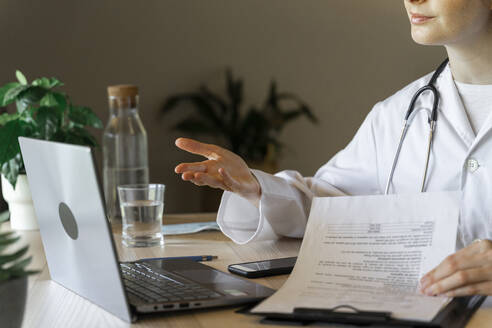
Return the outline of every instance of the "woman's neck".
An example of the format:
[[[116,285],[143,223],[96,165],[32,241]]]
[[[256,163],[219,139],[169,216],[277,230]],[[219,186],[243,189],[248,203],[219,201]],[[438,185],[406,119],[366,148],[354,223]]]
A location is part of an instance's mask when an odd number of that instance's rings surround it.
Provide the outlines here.
[[[487,29],[474,38],[469,40],[465,43],[459,43],[449,44],[445,46],[449,57],[451,70],[455,80],[459,82],[471,84],[492,84],[492,19],[491,19]]]

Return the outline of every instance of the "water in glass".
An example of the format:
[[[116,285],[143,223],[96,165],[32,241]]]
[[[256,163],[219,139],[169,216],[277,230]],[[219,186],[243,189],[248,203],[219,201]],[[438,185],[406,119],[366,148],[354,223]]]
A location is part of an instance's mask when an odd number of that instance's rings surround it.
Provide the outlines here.
[[[163,209],[163,201],[147,200],[133,200],[135,201],[121,202],[121,210],[123,218],[123,233],[122,233],[124,245],[130,247],[139,247],[154,246],[163,244],[163,239],[161,230],[161,226]]]
[[[161,184],[140,184],[138,185],[126,185],[118,186],[119,201],[122,215],[122,241],[124,246],[131,247],[142,247],[162,245],[164,241],[161,230],[163,210],[164,206],[164,196],[165,186]]]

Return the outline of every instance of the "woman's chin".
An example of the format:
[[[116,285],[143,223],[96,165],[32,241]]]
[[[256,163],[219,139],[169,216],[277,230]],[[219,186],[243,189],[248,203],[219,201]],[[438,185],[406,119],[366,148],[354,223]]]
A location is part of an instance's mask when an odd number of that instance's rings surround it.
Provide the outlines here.
[[[417,31],[413,29],[412,30],[412,38],[417,44],[424,45],[441,45],[445,44],[443,38],[439,36],[434,33],[429,33],[426,31],[419,30]]]

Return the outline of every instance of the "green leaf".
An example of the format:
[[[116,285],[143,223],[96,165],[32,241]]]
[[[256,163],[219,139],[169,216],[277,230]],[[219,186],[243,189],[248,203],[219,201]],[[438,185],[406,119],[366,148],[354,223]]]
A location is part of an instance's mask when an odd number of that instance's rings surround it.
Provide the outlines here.
[[[16,77],[20,84],[23,85],[27,85],[28,83],[26,78],[22,72],[18,70],[16,70]]]
[[[8,238],[15,234],[14,233],[13,231],[7,231],[9,232],[0,233],[0,241]],[[0,223],[2,223],[8,220],[8,216],[7,216],[0,218]]]
[[[268,134],[270,130],[269,126],[269,122],[264,115],[264,114],[257,109],[252,107],[247,113],[243,120],[238,134],[241,138],[239,146],[236,146],[245,157],[250,160],[262,160],[266,152],[266,146],[268,142]]]
[[[24,136],[23,122],[19,120],[15,120],[7,123],[2,127],[0,129],[0,164],[3,164],[13,158],[18,154],[20,154],[20,148],[17,140],[19,136]]]
[[[9,90],[14,88],[20,85],[20,84],[16,82],[11,82],[13,83],[8,83],[1,87],[0,90],[0,107],[2,107],[7,105],[10,103],[5,102],[4,99],[5,95]],[[12,101],[9,102],[13,102],[13,99]]]
[[[231,69],[227,69],[226,72],[226,87],[229,98],[235,102],[240,102],[240,101],[242,97],[242,85],[243,83],[241,79],[239,79],[235,80],[233,76]]]
[[[68,117],[74,124],[80,127],[88,126],[96,128],[103,128],[102,122],[97,116],[89,107],[75,106],[70,106],[69,108]]]
[[[63,143],[67,143],[66,139],[68,134],[70,133],[69,130],[70,129],[63,128],[58,130],[57,130],[55,134],[52,137],[52,141],[60,142]]]
[[[22,170],[24,170],[24,166],[21,154],[19,153],[13,158],[8,161],[2,165],[1,169],[1,173],[9,182],[12,186],[14,190],[15,190],[18,177]]]
[[[210,103],[214,103],[217,107],[221,109],[222,114],[226,114],[228,110],[228,106],[227,106],[226,102],[217,95],[213,93],[205,86],[201,86],[200,91],[205,99],[207,99]]]
[[[243,97],[243,81],[240,79],[235,80],[231,70],[227,68],[226,75],[226,86],[228,97],[229,95],[231,110],[232,108],[230,121],[233,129],[237,127],[240,114],[239,112]]]
[[[41,98],[40,102],[40,106],[52,107],[57,106],[58,106],[58,103],[55,97],[52,93],[49,92],[45,94],[43,98]]]
[[[294,94],[290,93],[278,93],[277,96],[278,101],[294,101],[299,106],[299,110],[313,123],[317,123],[318,121],[317,117],[314,115],[308,105],[305,104],[299,97]]]
[[[266,105],[264,109],[265,111],[269,110],[273,110],[273,112],[278,112],[279,110],[278,101],[277,88],[276,83],[273,79],[270,84],[269,91],[266,102]]]
[[[0,114],[0,126],[2,126],[11,121],[18,119],[20,115],[18,113],[12,114],[6,113],[2,113],[4,114]]]
[[[58,86],[62,86],[64,85],[62,82],[55,78],[49,78],[43,77],[41,78],[35,79],[32,83],[33,86],[39,86],[47,89],[51,89]]]
[[[96,147],[98,146],[97,142],[93,136],[87,131],[83,128],[78,126],[74,126],[66,133],[64,142],[72,144],[85,145],[85,146]]]
[[[58,86],[62,86],[65,84],[63,83],[57,79],[53,77],[49,79],[50,83],[50,84],[49,88],[53,88]]]
[[[32,261],[32,257],[28,257],[28,258],[23,259],[4,269],[15,272],[18,271],[24,271],[24,268]]]
[[[4,255],[0,255],[0,267],[7,263],[9,263],[17,260],[27,253],[28,247],[27,245],[19,250],[11,254]]]
[[[16,236],[18,237],[10,238],[0,239],[0,249],[1,249],[6,246],[14,243],[20,239],[20,236]]]
[[[0,254],[5,249],[20,239],[20,236],[17,236],[13,238],[2,238],[2,242],[0,244]]]
[[[40,107],[37,111],[35,120],[37,124],[41,138],[45,140],[51,140],[61,125],[62,115],[61,111],[57,108],[49,107]]]
[[[263,115],[257,109],[253,108],[246,114],[241,127],[241,135],[245,136],[249,136],[251,137],[255,135],[250,132],[256,131],[254,130],[262,131],[267,134],[267,129],[264,129],[267,127],[268,123]]]
[[[50,82],[48,78],[44,77],[36,79],[32,82],[33,87],[34,86],[40,86],[45,88],[49,88]]]
[[[19,278],[33,274],[39,273],[39,271],[33,270],[25,270],[22,269],[18,270],[12,270],[4,272],[5,271],[0,271],[0,281],[2,281],[14,279]]]
[[[21,114],[29,108],[29,103],[21,99],[17,99],[16,102],[17,113]]]
[[[42,87],[36,86],[29,86],[29,87],[22,91],[18,94],[18,98],[29,104],[34,104],[40,101],[49,91],[46,89]]]
[[[5,106],[11,103],[16,100],[17,96],[24,91],[30,87],[27,85],[18,85],[16,86],[11,88],[5,93],[2,106]]]
[[[14,235],[14,232],[9,232],[1,234],[0,235],[0,255],[4,249],[8,247],[10,247],[8,246],[16,241],[14,241],[12,242],[13,239],[17,239],[17,241],[20,237]]]
[[[284,123],[285,123],[298,117],[303,114],[303,111],[296,109],[297,110],[293,110],[282,113],[282,119]]]
[[[67,105],[67,102],[65,94],[58,92],[54,92],[50,93],[52,94],[56,101],[58,105],[57,105],[62,111],[62,112],[66,109]]]
[[[310,108],[306,105],[302,105],[301,107],[301,111],[305,114],[312,123],[318,123],[318,120],[316,116],[311,112]]]
[[[25,110],[23,112],[19,113],[19,120],[20,120],[29,125],[33,128],[29,130],[35,130],[36,123],[34,120],[34,116],[38,109],[37,107],[31,107],[27,106]],[[26,126],[26,130],[27,132],[27,128]]]

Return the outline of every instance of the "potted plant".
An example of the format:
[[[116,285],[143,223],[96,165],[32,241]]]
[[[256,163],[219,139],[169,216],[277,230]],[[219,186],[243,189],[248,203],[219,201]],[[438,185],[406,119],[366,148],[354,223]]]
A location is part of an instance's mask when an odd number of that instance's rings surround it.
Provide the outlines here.
[[[38,271],[26,270],[25,268],[31,261],[31,257],[26,258],[22,258],[28,250],[28,246],[25,246],[18,250],[10,253],[5,253],[5,249],[15,245],[20,238],[13,235],[13,232],[5,232],[0,234],[0,318],[2,318],[2,327],[16,328],[21,327],[25,306],[27,290],[27,276]],[[8,216],[0,217],[0,225],[9,218]]]
[[[9,203],[11,225],[12,229],[37,229],[37,225],[26,175],[18,141],[19,136],[90,146],[95,147],[97,143],[94,137],[87,131],[87,127],[102,128],[102,122],[89,107],[72,105],[69,97],[57,89],[64,84],[57,79],[44,77],[36,79],[29,84],[21,72],[17,70],[16,75],[18,81],[5,84],[0,90],[0,108],[15,103],[16,110],[12,113],[4,113],[0,115],[0,162],[3,198]]]
[[[307,104],[293,93],[278,92],[276,82],[272,79],[266,99],[260,106],[251,105],[245,112],[243,108],[243,79],[235,79],[230,69],[226,70],[226,98],[210,91],[204,84],[195,92],[184,93],[168,96],[161,111],[165,114],[177,108],[183,103],[191,104],[195,113],[176,124],[173,128],[180,131],[194,135],[202,134],[218,137],[219,143],[245,159],[250,167],[259,168],[271,173],[277,170],[277,161],[284,146],[279,139],[282,130],[286,124],[302,116],[306,116],[312,123],[317,123],[317,119]]]

